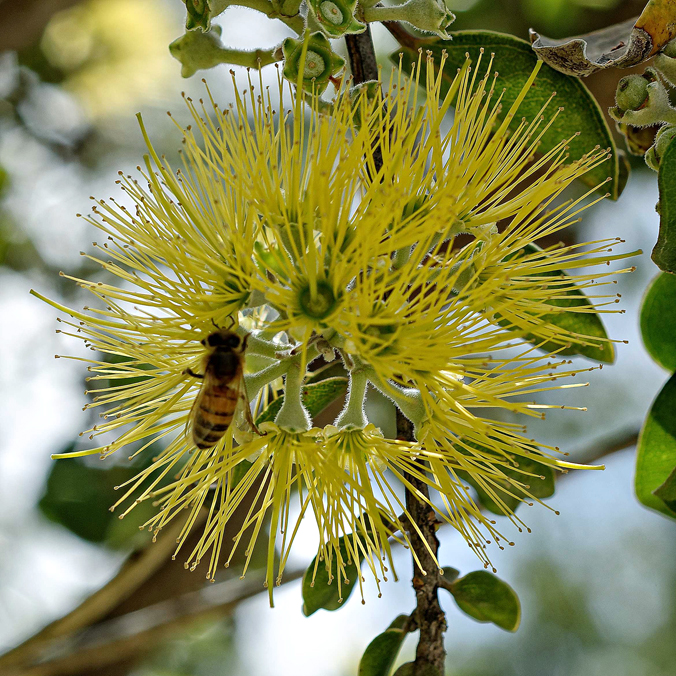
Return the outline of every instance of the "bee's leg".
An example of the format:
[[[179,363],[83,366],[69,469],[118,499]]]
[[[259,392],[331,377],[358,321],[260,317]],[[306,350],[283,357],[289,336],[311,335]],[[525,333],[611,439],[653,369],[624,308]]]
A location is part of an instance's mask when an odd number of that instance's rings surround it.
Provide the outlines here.
[[[267,432],[261,432],[256,426],[252,416],[248,401],[245,396],[242,396],[243,402],[242,401],[245,417],[247,422],[251,427],[254,432],[260,436],[267,435]]]
[[[188,366],[183,372],[183,374],[191,376],[198,379],[203,379],[205,375],[194,373]]]

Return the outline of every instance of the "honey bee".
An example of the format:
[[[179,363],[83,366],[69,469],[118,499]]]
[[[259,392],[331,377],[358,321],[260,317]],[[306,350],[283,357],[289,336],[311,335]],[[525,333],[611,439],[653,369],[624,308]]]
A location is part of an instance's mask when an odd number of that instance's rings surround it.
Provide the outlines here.
[[[187,368],[184,373],[203,381],[189,417],[192,430],[192,439],[198,448],[205,449],[216,445],[226,432],[236,414],[241,411],[249,427],[260,434],[253,421],[245,388],[243,375],[244,359],[248,335],[241,338],[235,333],[227,329],[218,329],[200,342],[209,349],[204,361],[204,374],[198,374]]]

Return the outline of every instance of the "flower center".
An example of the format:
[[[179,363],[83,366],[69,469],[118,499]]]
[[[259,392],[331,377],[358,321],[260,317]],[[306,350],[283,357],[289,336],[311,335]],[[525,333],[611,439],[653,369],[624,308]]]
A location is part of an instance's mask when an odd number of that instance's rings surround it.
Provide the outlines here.
[[[314,296],[309,286],[302,290],[300,296],[300,305],[303,312],[308,316],[314,319],[324,319],[332,312],[336,304],[336,298],[330,285],[326,282],[317,282],[317,287]]]
[[[304,72],[304,78],[320,77],[325,72],[326,66],[324,58],[319,54],[312,50],[307,50]]]
[[[340,25],[343,20],[343,15],[338,6],[329,0],[326,0],[320,4],[320,9],[324,18],[334,25]]]

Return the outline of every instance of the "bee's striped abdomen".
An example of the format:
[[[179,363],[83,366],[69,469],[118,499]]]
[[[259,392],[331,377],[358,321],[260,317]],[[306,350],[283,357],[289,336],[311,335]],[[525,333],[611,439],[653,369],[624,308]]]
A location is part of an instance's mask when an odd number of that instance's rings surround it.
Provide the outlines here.
[[[215,445],[224,435],[232,420],[238,403],[239,395],[237,390],[226,385],[217,386],[213,384],[202,391],[196,404],[192,433],[195,444],[198,448],[204,449]]]

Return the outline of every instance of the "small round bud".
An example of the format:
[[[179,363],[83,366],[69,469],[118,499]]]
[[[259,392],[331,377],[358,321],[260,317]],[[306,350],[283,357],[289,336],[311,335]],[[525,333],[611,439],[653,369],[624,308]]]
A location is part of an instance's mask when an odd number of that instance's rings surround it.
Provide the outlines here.
[[[636,74],[623,77],[619,82],[616,93],[616,102],[618,107],[623,111],[632,110],[638,110],[648,98],[648,86],[649,82],[641,75]]]

